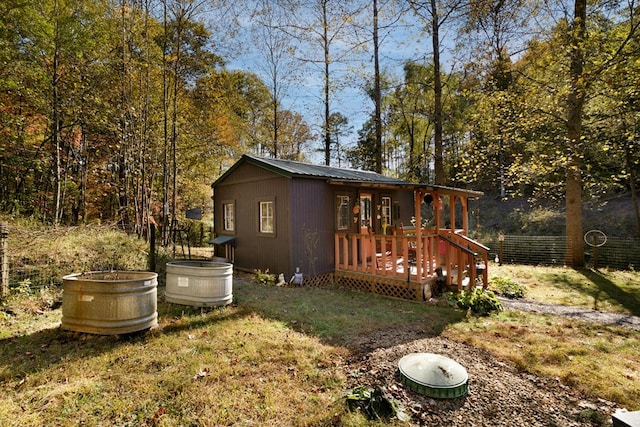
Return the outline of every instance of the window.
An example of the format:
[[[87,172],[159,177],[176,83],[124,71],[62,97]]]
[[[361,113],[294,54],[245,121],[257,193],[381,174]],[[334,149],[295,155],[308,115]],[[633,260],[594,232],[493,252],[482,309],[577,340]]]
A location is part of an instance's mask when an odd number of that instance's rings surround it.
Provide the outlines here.
[[[231,232],[235,231],[235,221],[234,202],[223,202],[223,230]]]
[[[372,213],[371,209],[372,203],[372,198],[371,194],[361,194],[360,201],[360,224],[361,228],[370,230],[372,224],[371,221]]]
[[[383,195],[382,200],[381,217],[383,226],[389,226],[392,224],[391,203],[391,197],[384,197]]]
[[[337,210],[337,222],[336,222],[338,230],[344,230],[349,228],[350,220],[350,211],[349,207],[350,203],[350,196],[340,195],[336,197],[338,197]]]
[[[261,201],[259,207],[260,211],[259,224],[259,229],[260,233],[267,233],[271,234],[275,232],[274,215],[274,205],[273,201]]]

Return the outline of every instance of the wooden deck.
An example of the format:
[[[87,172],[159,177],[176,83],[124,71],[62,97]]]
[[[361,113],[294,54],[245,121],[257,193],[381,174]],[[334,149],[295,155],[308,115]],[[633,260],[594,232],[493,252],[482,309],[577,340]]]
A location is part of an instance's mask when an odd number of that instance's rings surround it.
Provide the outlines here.
[[[400,282],[417,284],[417,290],[427,284],[433,285],[439,277],[449,289],[460,291],[467,288],[469,283],[486,288],[488,281],[487,267],[488,263],[488,248],[467,237],[462,230],[440,230],[436,233],[432,230],[414,230],[411,234],[387,235],[335,233],[335,272],[344,272],[359,273],[360,277],[368,277],[372,280],[385,280],[390,283],[394,279]]]

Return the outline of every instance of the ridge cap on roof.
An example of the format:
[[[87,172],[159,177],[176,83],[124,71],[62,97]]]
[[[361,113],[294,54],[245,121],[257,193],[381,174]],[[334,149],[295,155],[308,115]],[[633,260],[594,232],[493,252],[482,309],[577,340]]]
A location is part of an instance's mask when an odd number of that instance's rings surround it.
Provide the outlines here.
[[[314,164],[293,160],[268,158],[245,153],[225,172],[212,183],[212,188],[222,181],[240,165],[245,162],[264,168],[288,178],[297,177],[302,178],[325,179],[329,182],[348,182],[361,184],[384,185],[429,189],[437,191],[452,192],[458,192],[473,197],[481,196],[484,192],[447,186],[424,183],[413,183],[397,178],[389,177],[375,172],[348,168]],[[327,173],[331,170],[335,173]]]
[[[327,165],[310,163],[297,160],[283,159],[259,156],[251,154],[244,154],[243,156],[259,161],[266,163],[292,163],[304,166],[344,171],[350,171],[354,172],[372,174],[381,176],[386,177],[385,175],[372,171],[365,170],[361,169],[350,168],[337,166],[331,166]],[[389,179],[395,179],[394,177]]]
[[[393,178],[376,172],[356,169],[314,164],[293,160],[269,158],[248,154],[242,156],[251,162],[278,169],[288,176],[324,178],[331,179],[337,179],[345,181],[364,182],[379,182],[403,184],[409,184],[405,181],[397,178]]]

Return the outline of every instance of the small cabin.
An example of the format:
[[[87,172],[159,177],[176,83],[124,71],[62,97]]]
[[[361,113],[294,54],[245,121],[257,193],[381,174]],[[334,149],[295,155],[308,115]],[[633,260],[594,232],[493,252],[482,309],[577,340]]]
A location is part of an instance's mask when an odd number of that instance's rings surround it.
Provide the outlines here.
[[[423,299],[436,283],[462,289],[469,283],[479,282],[486,287],[487,248],[468,238],[468,198],[481,196],[479,192],[411,183],[372,172],[310,164],[300,162],[244,155],[212,184],[214,205],[214,226],[216,254],[232,261],[236,269],[252,272],[259,270],[284,275],[287,281],[302,277],[305,285],[322,285],[337,282],[349,287],[409,299]]]

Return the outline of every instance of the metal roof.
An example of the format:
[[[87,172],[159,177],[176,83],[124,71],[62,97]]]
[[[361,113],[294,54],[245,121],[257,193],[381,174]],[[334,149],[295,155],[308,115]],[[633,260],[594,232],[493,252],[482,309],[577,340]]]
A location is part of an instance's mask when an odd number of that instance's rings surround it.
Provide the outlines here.
[[[374,172],[312,164],[288,160],[258,157],[252,155],[244,154],[241,159],[237,162],[225,173],[212,184],[214,186],[221,181],[231,172],[242,163],[247,162],[262,167],[275,173],[290,178],[304,178],[321,179],[339,182],[357,183],[380,184],[398,186],[412,186],[413,184],[399,179],[387,177]]]
[[[457,188],[427,184],[413,183],[399,179],[388,177],[374,172],[312,164],[289,160],[266,158],[245,154],[212,184],[212,188],[222,181],[235,169],[245,162],[252,164],[288,178],[300,178],[323,179],[332,184],[340,184],[361,185],[410,189],[423,189],[429,191],[437,191],[475,197],[482,196],[483,192]]]

